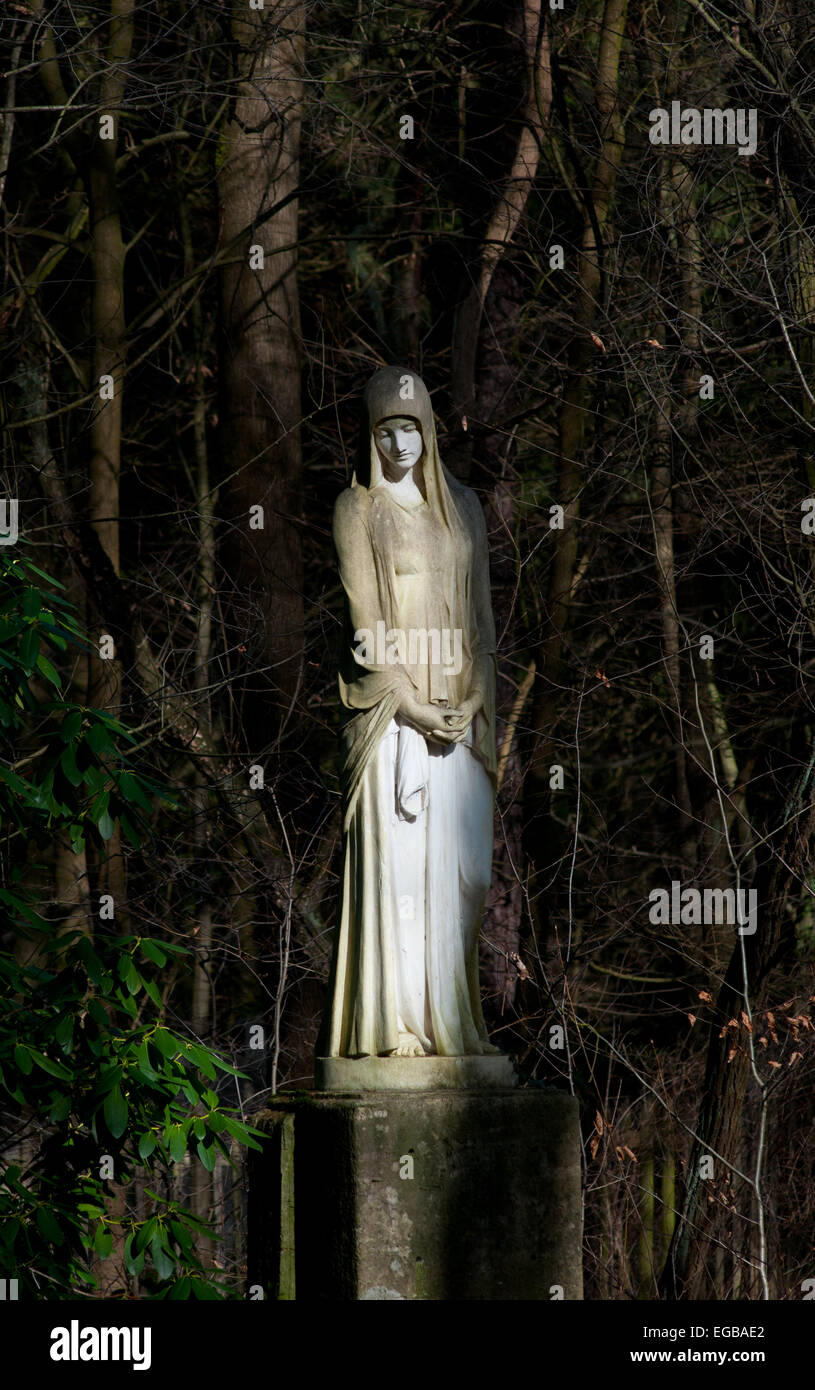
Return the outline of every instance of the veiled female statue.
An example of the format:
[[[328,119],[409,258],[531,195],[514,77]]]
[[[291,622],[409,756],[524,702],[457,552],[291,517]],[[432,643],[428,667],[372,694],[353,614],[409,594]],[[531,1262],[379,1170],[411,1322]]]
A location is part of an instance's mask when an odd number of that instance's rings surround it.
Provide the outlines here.
[[[430,399],[423,382],[410,369],[389,367],[376,372],[365,391],[367,433],[364,461],[334,507],[334,537],[346,603],[347,631],[338,687],[349,716],[344,733],[344,861],[341,912],[332,976],[324,1054],[330,1057],[399,1056],[474,1056],[498,1052],[488,1041],[481,1008],[478,975],[478,935],[491,873],[495,776],[495,630],[491,606],[486,528],[477,496],[447,473],[440,460]]]

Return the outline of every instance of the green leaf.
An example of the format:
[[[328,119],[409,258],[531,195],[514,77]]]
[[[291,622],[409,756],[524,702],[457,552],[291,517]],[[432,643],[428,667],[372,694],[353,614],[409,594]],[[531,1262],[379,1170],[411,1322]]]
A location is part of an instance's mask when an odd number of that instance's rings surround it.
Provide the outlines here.
[[[161,997],[154,981],[145,979],[143,981],[145,990],[151,1000],[158,1009],[163,1008]]]
[[[138,1147],[138,1151],[139,1155],[143,1160],[147,1160],[156,1148],[157,1140],[154,1134],[147,1132],[140,1137]]]
[[[157,1229],[153,1236],[151,1244],[151,1255],[158,1274],[161,1279],[167,1279],[172,1275],[175,1269],[175,1261],[166,1248],[166,1233],[161,1229]]]
[[[151,1040],[164,1057],[169,1059],[175,1056],[182,1048],[180,1041],[175,1038],[164,1028],[157,1028]]]
[[[222,1300],[223,1295],[212,1285],[199,1278],[191,1277],[190,1282],[192,1293],[196,1299],[204,1301]]]
[[[123,955],[119,960],[117,969],[120,977],[127,988],[130,994],[136,994],[141,987],[142,981],[138,972],[135,967],[132,956],[128,955]]]
[[[94,1249],[97,1255],[103,1260],[108,1258],[112,1252],[113,1244],[113,1236],[111,1232],[106,1229],[104,1225],[100,1224],[97,1228],[94,1240]]]
[[[115,749],[107,730],[102,722],[95,722],[90,725],[85,735],[86,741],[94,753],[98,756],[115,753]]]
[[[37,1227],[44,1238],[51,1243],[60,1246],[64,1243],[64,1236],[60,1226],[52,1211],[47,1207],[39,1207],[36,1216]]]
[[[167,955],[157,944],[150,939],[143,938],[140,943],[141,949],[146,958],[160,967],[165,966],[167,959]]]
[[[175,1125],[171,1127],[169,1138],[169,1149],[172,1160],[177,1163],[183,1160],[187,1150],[187,1142],[186,1137],[180,1125]]]
[[[104,786],[107,776],[104,769],[95,764],[90,764],[83,772],[83,780],[88,789],[89,793],[95,796]]]
[[[98,820],[97,825],[99,833],[103,840],[108,841],[112,836],[114,832],[114,823],[107,811],[105,811]]]
[[[20,607],[24,616],[29,619],[33,619],[39,616],[42,607],[42,603],[40,593],[38,589],[33,587],[28,589],[23,593]]]
[[[91,998],[88,1002],[88,1012],[100,1029],[107,1030],[110,1025],[110,1021],[106,1012],[99,1000],[95,998]]]
[[[45,678],[59,690],[60,688],[60,680],[59,675],[52,664],[44,655],[40,654],[37,658],[36,665]]]
[[[117,1139],[121,1137],[127,1127],[128,1113],[128,1104],[119,1087],[115,1086],[105,1099],[103,1112],[106,1124],[112,1136]]]
[[[216,1080],[216,1073],[211,1056],[204,1048],[197,1046],[193,1046],[189,1051],[189,1056],[201,1072],[211,1080]]]
[[[242,1077],[244,1074],[221,1058],[217,1053],[211,1051],[210,1055],[215,1065],[222,1071],[236,1077]]]
[[[119,816],[120,825],[129,843],[136,849],[140,849],[142,842],[129,817],[126,812],[122,811]]]
[[[134,1249],[138,1252],[143,1252],[151,1241],[154,1232],[158,1229],[158,1223],[156,1217],[151,1217],[148,1221],[141,1226],[135,1233],[134,1238]],[[148,1191],[147,1196],[153,1196]]]
[[[62,722],[60,730],[61,736],[64,742],[69,743],[75,740],[80,731],[82,723],[82,715],[80,710],[71,710],[65,717]]]
[[[104,973],[104,969],[101,961],[86,938],[79,942],[78,952],[84,964],[91,982],[98,987],[101,982]]]
[[[30,1051],[32,1057],[39,1067],[47,1073],[59,1079],[70,1081],[74,1080],[73,1073],[62,1064],[54,1061],[42,1053],[35,1049],[31,1048]]]
[[[127,1237],[125,1242],[124,1253],[125,1264],[128,1272],[132,1277],[136,1277],[142,1272],[144,1265],[145,1255],[143,1250],[135,1256],[132,1253],[132,1247],[135,1233],[131,1232]]]
[[[4,782],[20,795],[23,795],[30,799],[32,797],[34,790],[30,784],[26,782],[10,769],[0,764],[0,779]]]
[[[0,1228],[0,1239],[8,1252],[13,1249],[17,1236],[21,1229],[21,1223],[18,1217],[5,1218]]]
[[[76,749],[74,744],[65,744],[63,751],[63,755],[60,759],[60,766],[72,787],[77,787],[82,780],[82,774],[76,766]]]
[[[215,1166],[216,1158],[216,1154],[214,1146],[207,1148],[202,1142],[198,1142],[197,1146],[197,1150],[199,1158],[206,1170],[212,1172]]]
[[[39,651],[40,635],[37,627],[31,626],[26,630],[20,643],[19,652],[19,660],[28,675],[32,674],[37,656]]]
[[[15,1064],[21,1073],[27,1076],[33,1071],[33,1061],[27,1049],[20,1044],[16,1044],[13,1053]]]
[[[243,1145],[261,1151],[262,1147],[255,1136],[262,1137],[262,1132],[254,1129],[233,1117],[222,1114],[223,1127],[231,1137]]]
[[[185,1252],[189,1252],[193,1243],[192,1233],[182,1221],[171,1218],[169,1222],[169,1227],[176,1242]]]
[[[119,789],[122,796],[127,800],[135,803],[147,812],[152,812],[152,804],[137,777],[130,770],[124,770],[119,777]]]
[[[71,1097],[64,1095],[57,1095],[53,1101],[49,1115],[50,1122],[55,1124],[63,1122],[71,1114],[72,1104]]]
[[[151,1081],[156,1079],[158,1074],[152,1064],[146,1039],[143,1039],[138,1048],[136,1054],[138,1060],[139,1070]]]

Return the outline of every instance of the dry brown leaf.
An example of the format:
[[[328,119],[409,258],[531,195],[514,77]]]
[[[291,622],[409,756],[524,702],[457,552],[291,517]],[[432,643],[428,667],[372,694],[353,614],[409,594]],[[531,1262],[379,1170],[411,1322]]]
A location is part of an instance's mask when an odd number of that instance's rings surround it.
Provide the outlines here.
[[[712,995],[708,991],[704,990],[699,992],[698,997],[701,1001],[713,1003]]]
[[[508,958],[512,962],[516,969],[520,978],[526,980],[531,978],[530,973],[520,956],[517,952],[510,952]]]
[[[745,1011],[741,1011],[741,1021],[749,1033],[753,1034],[752,1033],[753,1030],[751,1021]]]

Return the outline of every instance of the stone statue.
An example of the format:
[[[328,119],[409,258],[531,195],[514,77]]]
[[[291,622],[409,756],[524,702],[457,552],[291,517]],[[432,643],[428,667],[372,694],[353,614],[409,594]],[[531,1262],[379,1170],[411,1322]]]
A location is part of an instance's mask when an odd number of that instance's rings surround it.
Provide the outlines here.
[[[365,391],[364,461],[334,507],[334,537],[346,602],[347,632],[339,679],[340,697],[350,716],[345,731],[343,776],[345,849],[341,911],[322,1050],[327,1058],[481,1057],[499,1052],[488,1042],[478,990],[478,935],[491,873],[495,779],[495,630],[491,606],[486,528],[477,496],[447,473],[440,460],[430,397],[421,379],[409,369],[389,367],[376,372]]]

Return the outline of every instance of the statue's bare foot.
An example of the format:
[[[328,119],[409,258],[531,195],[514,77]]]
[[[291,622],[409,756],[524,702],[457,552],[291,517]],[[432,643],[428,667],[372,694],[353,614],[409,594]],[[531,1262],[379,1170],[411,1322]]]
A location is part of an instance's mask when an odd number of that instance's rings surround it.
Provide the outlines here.
[[[390,1056],[421,1056],[425,1055],[425,1051],[418,1039],[415,1035],[409,1032],[399,1032],[399,1045],[391,1051]]]
[[[500,1048],[488,1042],[482,1042],[482,1055],[498,1055],[502,1052]]]

